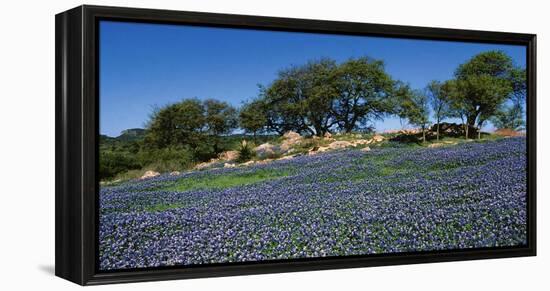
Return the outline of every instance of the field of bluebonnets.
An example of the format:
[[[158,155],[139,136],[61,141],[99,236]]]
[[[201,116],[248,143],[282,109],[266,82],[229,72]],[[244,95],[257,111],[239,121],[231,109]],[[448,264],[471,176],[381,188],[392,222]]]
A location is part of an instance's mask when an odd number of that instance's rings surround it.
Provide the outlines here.
[[[472,142],[441,148],[375,148],[368,152],[349,149],[248,167],[203,170],[172,176],[165,175],[144,181],[133,180],[120,185],[102,187],[100,193],[100,266],[101,270],[147,267],[354,255],[522,245],[526,243],[526,150],[525,137],[479,142]]]

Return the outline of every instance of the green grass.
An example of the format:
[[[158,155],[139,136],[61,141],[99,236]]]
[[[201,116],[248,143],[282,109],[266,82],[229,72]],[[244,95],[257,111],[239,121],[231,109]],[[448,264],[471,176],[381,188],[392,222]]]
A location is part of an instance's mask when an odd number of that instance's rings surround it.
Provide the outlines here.
[[[185,178],[179,180],[172,184],[160,190],[176,191],[180,192],[199,189],[222,189],[239,186],[248,185],[279,178],[291,175],[293,173],[289,170],[281,170],[277,171],[260,169],[252,172],[236,173],[230,173],[225,175],[213,176],[202,176],[194,178]]]

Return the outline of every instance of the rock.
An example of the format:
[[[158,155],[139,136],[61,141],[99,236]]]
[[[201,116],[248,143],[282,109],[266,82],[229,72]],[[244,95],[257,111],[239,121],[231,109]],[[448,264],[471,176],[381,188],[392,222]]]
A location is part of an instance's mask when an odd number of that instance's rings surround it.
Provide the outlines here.
[[[140,180],[152,178],[160,175],[160,173],[150,170],[146,171],[140,178]]]
[[[301,135],[293,131],[290,131],[286,132],[283,136],[284,139],[298,139],[302,138]]]
[[[360,145],[364,145],[369,144],[373,141],[372,140],[358,139],[359,140],[352,141],[353,145],[355,146]]]
[[[294,145],[300,144],[303,139],[303,137],[297,133],[292,131],[289,131],[283,135],[284,140],[283,141],[280,147],[281,152],[283,153],[287,153]]]
[[[328,148],[333,149],[337,149],[349,147],[354,145],[350,142],[346,141],[334,141],[328,145]]]
[[[264,143],[254,148],[254,150],[259,157],[264,157],[273,156],[275,153],[276,147],[273,145],[269,143]]]
[[[224,163],[224,168],[234,168],[236,165],[232,163]]]
[[[180,172],[178,171],[173,171],[168,175],[173,176],[181,175],[180,174]]]
[[[329,150],[331,148],[327,147],[319,147],[317,151],[318,152],[324,152]]]
[[[384,136],[378,135],[376,135],[371,139],[375,142],[380,142],[384,140],[385,139]]]
[[[290,155],[288,156],[283,156],[283,157],[276,159],[279,160],[289,160],[294,158],[294,156]]]
[[[503,129],[499,129],[494,132],[496,134],[500,136],[509,137],[524,136],[525,134],[521,132],[510,129],[505,128]]]
[[[450,123],[443,122],[439,124],[439,128],[440,134],[443,136],[458,137],[463,137],[465,134],[464,129],[465,131],[465,128],[463,124]],[[477,137],[477,131],[478,131],[477,127],[469,126],[468,127],[468,133],[469,137]],[[428,130],[434,133],[437,131],[437,124],[435,124]]]
[[[253,149],[256,151],[268,150],[273,149],[274,145],[272,145],[269,143],[264,143],[260,145]]]
[[[272,159],[266,159],[258,161],[255,163],[260,164],[266,164],[274,160]]]
[[[403,129],[399,131],[400,134],[411,135],[417,134],[422,132],[423,131],[419,128],[414,128],[412,129]]]
[[[388,134],[397,134],[401,132],[401,130],[394,129],[390,129],[388,130],[384,130],[383,133]]]
[[[195,169],[199,170],[207,168],[220,161],[218,160],[220,159],[211,159],[211,160],[207,162],[203,162],[198,164],[194,166],[194,170]]]
[[[367,147],[361,149],[360,151],[365,152],[367,152],[371,150],[370,147],[367,146]]]
[[[211,165],[209,162],[202,162],[194,166],[194,169],[198,169],[198,170],[206,168]]]
[[[292,145],[286,141],[283,141],[283,142],[280,147],[281,153],[285,153],[289,151],[290,151]]]
[[[433,143],[427,146],[430,148],[435,148],[440,147],[446,145],[443,143]]]
[[[252,161],[248,161],[240,164],[240,166],[247,166],[251,165],[255,163],[255,161],[251,160]]]
[[[318,153],[324,152],[330,150],[330,148],[328,147],[320,146],[316,146],[314,147],[308,151],[308,155],[314,155]]]
[[[228,161],[232,161],[237,159],[239,155],[239,152],[237,151],[227,151],[225,152],[221,152],[223,153],[219,154],[219,160]]]
[[[332,134],[328,132],[324,134],[323,139],[327,141],[332,141],[334,140],[333,135],[334,134]]]

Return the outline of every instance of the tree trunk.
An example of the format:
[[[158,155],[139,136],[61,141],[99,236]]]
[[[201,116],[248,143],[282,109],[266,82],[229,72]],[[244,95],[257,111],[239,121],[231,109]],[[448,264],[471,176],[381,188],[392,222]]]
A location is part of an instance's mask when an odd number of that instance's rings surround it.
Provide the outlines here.
[[[440,123],[438,120],[436,132],[437,141],[439,141],[440,127]]]
[[[465,135],[465,139],[468,139],[468,132],[469,126],[466,122],[464,125]]]
[[[344,131],[345,133],[349,133],[353,130],[354,124],[354,123],[349,122],[345,122],[344,125]]]

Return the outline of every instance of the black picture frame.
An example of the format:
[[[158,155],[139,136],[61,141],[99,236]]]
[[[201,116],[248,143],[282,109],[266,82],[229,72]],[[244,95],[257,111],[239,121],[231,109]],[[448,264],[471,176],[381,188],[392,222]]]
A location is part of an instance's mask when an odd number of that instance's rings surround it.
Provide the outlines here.
[[[55,274],[77,284],[84,285],[223,276],[391,265],[529,256],[536,256],[536,39],[536,35],[512,33],[389,25],[252,16],[161,10],[93,6],[83,5],[56,15],[55,86],[56,149],[55,246]],[[98,166],[98,53],[98,22],[103,19],[153,23],[162,23],[288,31],[312,32],[332,34],[361,35],[421,39],[525,45],[527,49],[527,155],[528,165],[527,218],[528,244],[524,247],[440,251],[329,258],[322,258],[186,267],[177,267],[109,272],[99,272],[97,259],[98,235],[98,194],[99,182],[96,178]]]

